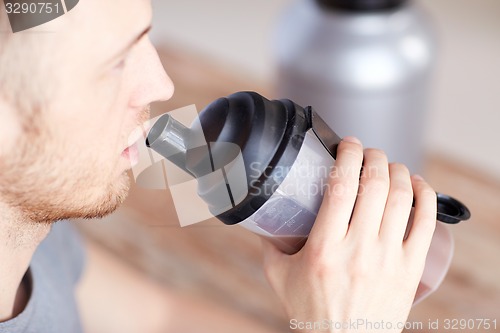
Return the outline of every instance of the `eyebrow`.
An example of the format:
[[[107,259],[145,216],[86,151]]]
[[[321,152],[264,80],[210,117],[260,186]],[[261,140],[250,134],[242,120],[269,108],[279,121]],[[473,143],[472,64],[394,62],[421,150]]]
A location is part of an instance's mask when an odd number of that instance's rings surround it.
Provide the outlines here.
[[[121,56],[125,53],[132,47],[141,39],[151,31],[152,26],[150,25],[145,29],[136,37],[130,42],[128,43],[126,47],[125,47],[119,52],[118,52],[106,62],[109,63],[110,63]]]

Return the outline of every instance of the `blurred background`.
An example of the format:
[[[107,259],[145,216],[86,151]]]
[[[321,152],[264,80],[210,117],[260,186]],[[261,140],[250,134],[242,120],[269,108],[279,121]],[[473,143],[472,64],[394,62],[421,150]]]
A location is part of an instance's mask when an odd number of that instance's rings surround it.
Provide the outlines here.
[[[496,179],[500,180],[500,150],[498,146],[500,117],[500,39],[498,34],[500,30],[500,3],[495,0],[470,1],[466,0],[415,0],[430,16],[438,38],[439,49],[432,95],[431,110],[424,136],[428,150],[445,156],[486,173]],[[155,2],[155,18],[152,38],[159,45],[167,45],[172,49],[188,51],[222,67],[258,87],[258,82],[268,83],[275,80],[276,67],[274,54],[277,22],[294,0],[265,1],[217,0],[206,2],[196,0],[174,1],[164,0]]]
[[[409,321],[425,321],[448,318],[497,319],[500,326],[500,151],[500,37],[500,0],[413,0],[410,5],[420,8],[415,28],[430,31],[430,45],[426,60],[430,65],[424,76],[410,76],[409,90],[414,79],[425,94],[402,101],[418,116],[403,121],[422,122],[415,142],[417,149],[422,141],[419,170],[438,191],[457,197],[471,209],[472,220],[450,227],[455,238],[455,255],[448,274],[439,290],[413,309]],[[283,82],[288,83],[279,67],[289,60],[281,55],[283,38],[300,38],[303,31],[321,36],[321,45],[330,42],[338,48],[326,48],[321,52],[340,52],[338,46],[348,38],[336,33],[342,28],[320,25],[312,27],[304,9],[292,9],[302,1],[282,0],[214,0],[210,1],[192,0],[153,0],[154,16],[151,38],[157,47],[165,67],[177,88],[172,100],[153,106],[153,116],[195,103],[199,111],[214,99],[242,90],[253,90],[270,97],[280,96],[288,91],[292,94],[309,89],[307,85],[283,88]],[[282,332],[288,331],[288,322],[278,301],[267,284],[261,268],[260,239],[239,227],[227,227],[214,220],[183,228],[179,226],[169,190],[150,190],[134,186],[124,206],[102,222],[80,224],[80,228],[89,236],[169,288],[233,309],[256,321]],[[292,34],[286,36],[288,29],[279,29],[288,15],[299,15]],[[334,101],[324,99],[320,103],[323,109],[343,96],[337,94]],[[419,47],[410,48],[410,57],[419,52]],[[326,67],[327,76],[340,75]],[[461,332],[492,331],[480,329],[465,330]],[[399,115],[398,108],[385,116]],[[356,97],[362,96],[362,89],[358,89]],[[399,89],[393,81],[390,89]],[[322,62],[313,64],[321,69]],[[380,117],[381,122],[393,121]],[[345,26],[359,23],[345,22]],[[406,330],[420,332],[427,330]]]

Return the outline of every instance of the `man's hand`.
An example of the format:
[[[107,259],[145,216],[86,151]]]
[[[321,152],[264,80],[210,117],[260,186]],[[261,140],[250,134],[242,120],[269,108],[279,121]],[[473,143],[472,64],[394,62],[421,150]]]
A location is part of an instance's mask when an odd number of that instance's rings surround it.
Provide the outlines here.
[[[423,272],[426,257],[436,224],[437,199],[434,190],[419,176],[411,177],[407,168],[399,164],[388,164],[387,157],[382,151],[371,149],[363,150],[361,143],[356,138],[347,138],[338,146],[338,157],[330,177],[330,181],[314,226],[304,247],[294,255],[284,254],[271,244],[264,240],[264,265],[269,282],[283,303],[287,313],[294,323],[318,322],[324,320],[346,325],[361,320],[373,323],[391,323],[393,329],[358,327],[360,332],[401,332],[402,328],[396,328],[397,323],[404,323],[408,317],[418,284]],[[415,206],[413,224],[405,239],[405,234],[414,196]],[[341,332],[349,330],[330,328],[330,332]],[[304,328],[301,332],[310,332]]]

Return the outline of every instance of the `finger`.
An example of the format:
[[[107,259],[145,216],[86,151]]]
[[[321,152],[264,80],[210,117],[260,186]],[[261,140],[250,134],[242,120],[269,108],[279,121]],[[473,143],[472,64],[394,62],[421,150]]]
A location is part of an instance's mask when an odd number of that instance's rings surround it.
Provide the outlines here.
[[[409,252],[424,258],[424,260],[428,251],[436,225],[437,203],[436,192],[419,176],[412,176],[412,184],[414,192],[415,204],[414,217],[412,225],[407,238],[404,242],[404,246]]]
[[[389,165],[390,186],[389,193],[379,234],[379,236],[384,242],[401,246],[403,241],[411,211],[413,199],[413,190],[409,171],[407,167],[401,164],[395,163]]]
[[[309,246],[313,242],[327,242],[344,238],[347,231],[349,222],[356,198],[359,184],[359,176],[362,164],[363,156],[363,149],[360,141],[357,138],[347,137],[338,146],[336,162],[330,174],[329,182],[326,188],[321,206],[307,242],[305,246]]]
[[[348,232],[348,236],[357,237],[378,237],[379,231],[387,200],[390,185],[388,163],[386,154],[383,151],[375,149],[366,149],[364,155],[363,171],[361,176],[357,199],[355,205]]]

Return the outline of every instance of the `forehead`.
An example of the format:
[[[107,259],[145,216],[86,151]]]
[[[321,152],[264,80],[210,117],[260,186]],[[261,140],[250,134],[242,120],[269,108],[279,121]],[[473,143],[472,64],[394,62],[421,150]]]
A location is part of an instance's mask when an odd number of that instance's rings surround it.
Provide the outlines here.
[[[99,59],[106,56],[124,46],[132,39],[149,25],[151,21],[151,5],[150,0],[80,0],[77,6],[66,15],[67,17],[65,24],[68,27],[62,32],[68,42],[68,49],[78,50],[90,57],[95,57]]]
[[[151,20],[151,6],[149,0],[81,0],[78,9],[75,14],[77,17],[78,24],[87,29],[93,31],[99,30],[98,33],[103,36],[118,36],[143,25]]]

